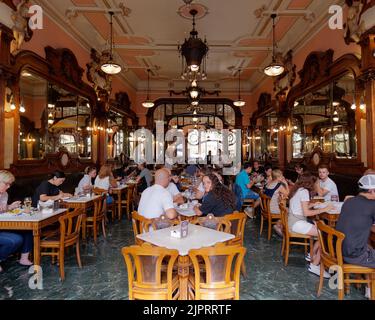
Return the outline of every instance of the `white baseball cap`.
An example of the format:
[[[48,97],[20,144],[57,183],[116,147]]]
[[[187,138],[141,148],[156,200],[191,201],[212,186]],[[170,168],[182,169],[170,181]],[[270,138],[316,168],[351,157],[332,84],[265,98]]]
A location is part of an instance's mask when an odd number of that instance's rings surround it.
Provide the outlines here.
[[[368,190],[375,189],[375,174],[369,174],[371,175],[366,175],[360,178],[358,182],[358,184],[361,189]]]

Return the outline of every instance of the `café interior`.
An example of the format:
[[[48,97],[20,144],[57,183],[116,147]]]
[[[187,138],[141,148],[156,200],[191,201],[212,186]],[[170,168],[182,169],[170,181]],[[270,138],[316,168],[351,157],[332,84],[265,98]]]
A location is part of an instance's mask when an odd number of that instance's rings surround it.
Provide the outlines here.
[[[0,6],[0,198],[7,194],[4,207],[0,203],[0,299],[53,300],[159,300],[360,300],[375,299],[375,253],[372,267],[346,262],[342,252],[349,240],[339,226],[351,199],[359,193],[358,181],[375,167],[375,116],[372,109],[375,102],[375,0],[265,0],[247,1],[183,0],[1,0]],[[320,170],[328,172],[338,191],[337,197],[343,211],[319,213],[311,224],[317,234],[297,232],[288,227],[288,211],[290,218],[293,189],[303,178],[295,169],[301,168],[319,181]],[[241,203],[229,214],[203,213],[216,190],[224,190],[222,201],[232,196]],[[182,202],[166,208],[165,185],[158,198],[154,187],[175,176]],[[279,178],[289,193],[276,199],[277,213],[271,212],[273,195],[266,197],[267,181]],[[24,244],[3,258],[4,234],[19,234]],[[247,199],[236,193],[240,172],[246,172],[254,198]],[[230,174],[223,173],[232,160],[222,166],[211,161],[211,157],[221,160],[222,154],[238,161],[238,170]],[[320,256],[320,273],[310,273],[309,261],[316,255],[316,246]],[[150,216],[142,213],[146,206],[164,206],[165,214]],[[322,274],[336,266],[331,274],[338,275],[339,287],[332,287]],[[374,253],[375,227],[367,226],[368,251]],[[88,195],[78,191],[83,175],[90,177]],[[39,188],[47,179],[50,187],[60,189],[56,196]],[[173,159],[172,163],[155,162],[159,150]],[[109,176],[110,186],[103,191],[96,179]],[[26,235],[30,235],[30,255],[24,260]],[[158,124],[173,137],[157,136]],[[202,199],[195,197],[199,182],[204,186]],[[37,204],[30,209],[28,202],[38,192]],[[319,191],[309,203],[322,201]],[[145,156],[147,148],[151,149],[151,160]],[[220,187],[211,176],[220,176]],[[206,177],[214,187],[206,189]],[[257,175],[258,166],[265,170]],[[61,179],[61,185],[50,182]],[[101,173],[110,168],[110,174]]]

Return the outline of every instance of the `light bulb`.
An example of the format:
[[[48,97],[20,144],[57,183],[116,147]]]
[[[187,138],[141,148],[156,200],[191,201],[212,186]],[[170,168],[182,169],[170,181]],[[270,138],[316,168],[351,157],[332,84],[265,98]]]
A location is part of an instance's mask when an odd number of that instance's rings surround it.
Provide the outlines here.
[[[192,106],[196,106],[199,105],[199,101],[192,101],[191,104]]]
[[[142,106],[146,108],[150,108],[154,107],[154,102],[149,100],[147,100],[143,102],[142,105]]]
[[[54,120],[52,119],[48,119],[48,124],[52,125],[54,122]]]
[[[192,89],[189,94],[191,95],[189,96],[193,99],[196,99],[199,95],[199,91],[196,89]]]
[[[197,87],[197,81],[195,80],[193,80],[191,84],[192,87]]]
[[[26,111],[25,107],[22,105],[21,105],[19,110],[20,110],[21,113],[25,113]]]
[[[352,111],[353,110],[356,110],[356,105],[354,102],[351,106]]]
[[[12,102],[10,106],[11,111],[12,110],[15,110],[16,108],[16,106],[14,102]]]
[[[48,109],[49,107],[50,109],[55,108],[55,104],[49,103],[48,105]]]
[[[299,104],[299,102],[297,101],[294,102],[294,107],[297,107]]]
[[[194,108],[193,115],[197,115],[197,110],[196,111]]]
[[[199,66],[194,64],[190,66],[190,70],[193,72],[197,72],[199,70]]]
[[[238,107],[242,107],[246,105],[246,102],[241,99],[239,99],[235,101],[234,100],[233,104]]]
[[[361,111],[365,110],[366,106],[364,102],[361,102],[360,106],[360,110],[363,110]]]

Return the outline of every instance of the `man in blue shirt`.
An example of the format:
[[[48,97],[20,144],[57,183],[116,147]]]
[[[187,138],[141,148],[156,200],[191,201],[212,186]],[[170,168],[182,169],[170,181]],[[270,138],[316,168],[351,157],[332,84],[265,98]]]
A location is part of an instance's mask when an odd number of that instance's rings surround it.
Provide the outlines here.
[[[256,207],[260,204],[259,195],[253,191],[252,192],[251,188],[255,183],[255,181],[251,181],[249,177],[249,175],[252,171],[252,167],[251,163],[244,163],[244,168],[236,177],[235,183],[241,188],[242,192],[242,198],[245,199],[251,199],[256,200],[255,203],[255,207]]]

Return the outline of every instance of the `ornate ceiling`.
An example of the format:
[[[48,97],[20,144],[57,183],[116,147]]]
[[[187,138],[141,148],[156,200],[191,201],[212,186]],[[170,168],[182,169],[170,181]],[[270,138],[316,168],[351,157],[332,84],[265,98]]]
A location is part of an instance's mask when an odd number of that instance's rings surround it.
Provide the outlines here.
[[[279,15],[276,21],[276,34],[279,50],[285,54],[289,49],[297,50],[309,41],[309,39],[328,23],[328,7],[335,2],[341,4],[345,1],[333,0],[318,1],[308,0],[192,0],[36,0],[35,3],[42,5],[47,15],[56,22],[88,50],[92,47],[100,51],[104,49],[109,35],[109,16],[107,12],[110,8],[116,12],[114,21],[116,57],[126,69],[121,75],[135,90],[145,90],[147,86],[147,68],[152,69],[151,88],[157,90],[179,89],[185,87],[187,83],[180,79],[181,63],[177,48],[189,34],[193,24],[187,17],[190,7],[184,2],[189,2],[198,9],[199,15],[196,27],[202,39],[206,38],[209,46],[209,52],[207,68],[208,78],[205,85],[208,89],[237,90],[237,80],[233,77],[237,69],[242,67],[242,88],[248,92],[254,89],[264,80],[263,67],[270,62],[272,53],[271,29],[272,25],[270,17],[271,12],[276,11]]]

